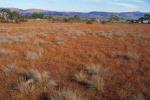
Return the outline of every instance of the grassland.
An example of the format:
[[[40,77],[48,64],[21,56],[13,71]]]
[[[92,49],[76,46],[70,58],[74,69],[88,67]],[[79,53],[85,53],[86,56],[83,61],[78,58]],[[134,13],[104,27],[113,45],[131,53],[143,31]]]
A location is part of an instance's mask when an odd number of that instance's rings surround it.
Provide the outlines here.
[[[104,24],[96,23],[92,24],[80,23],[52,23],[45,20],[35,21],[31,20],[20,24],[10,23],[0,23],[0,100],[149,100],[150,98],[150,25],[142,24],[133,24],[111,23]]]

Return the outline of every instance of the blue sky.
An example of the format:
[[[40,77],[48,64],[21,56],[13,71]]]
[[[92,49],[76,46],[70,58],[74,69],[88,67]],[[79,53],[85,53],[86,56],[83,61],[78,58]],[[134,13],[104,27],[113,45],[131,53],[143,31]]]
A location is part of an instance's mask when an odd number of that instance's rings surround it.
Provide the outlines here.
[[[139,11],[150,12],[150,0],[0,0],[0,7],[11,7],[25,9],[33,8],[44,9],[55,11],[78,11],[82,12],[97,11],[101,11],[118,12],[135,11]]]

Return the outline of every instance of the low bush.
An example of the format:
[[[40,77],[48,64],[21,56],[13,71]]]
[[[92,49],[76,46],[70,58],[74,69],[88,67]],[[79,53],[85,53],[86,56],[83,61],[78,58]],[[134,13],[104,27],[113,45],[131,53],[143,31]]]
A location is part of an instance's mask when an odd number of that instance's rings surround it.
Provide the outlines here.
[[[87,23],[85,24],[93,24],[93,21],[89,20],[85,22]]]

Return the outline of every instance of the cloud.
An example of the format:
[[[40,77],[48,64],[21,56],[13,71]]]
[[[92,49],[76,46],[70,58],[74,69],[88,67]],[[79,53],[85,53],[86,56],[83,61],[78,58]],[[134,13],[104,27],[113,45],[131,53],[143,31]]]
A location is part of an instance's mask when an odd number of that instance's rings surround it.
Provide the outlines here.
[[[103,0],[82,0],[80,1],[89,2],[96,2],[105,1]]]
[[[114,6],[118,6],[126,8],[136,9],[140,7],[137,6],[137,3],[145,2],[142,0],[129,0],[131,1],[127,0],[126,1],[124,0],[83,0],[81,1],[90,2],[99,2],[103,3],[104,2],[110,4]]]
[[[145,1],[143,0],[133,0],[133,2],[135,2],[140,3]]]
[[[118,12],[125,11],[150,11],[150,6],[149,8],[150,1],[148,0],[59,0],[61,1],[57,0],[0,0],[0,7],[13,7],[26,9],[27,8],[37,8],[44,9],[55,10],[72,11],[91,11],[120,11]],[[69,5],[72,4],[74,5]]]
[[[137,3],[144,2],[144,0],[125,0],[127,1],[123,0],[82,0],[80,1],[89,2],[123,2],[121,3],[126,2],[128,2],[126,1],[134,3],[137,2]]]
[[[112,2],[113,5],[116,5],[127,8],[133,8],[131,9],[135,8],[134,9],[140,8],[135,4],[128,3],[118,2],[113,2],[115,3]]]

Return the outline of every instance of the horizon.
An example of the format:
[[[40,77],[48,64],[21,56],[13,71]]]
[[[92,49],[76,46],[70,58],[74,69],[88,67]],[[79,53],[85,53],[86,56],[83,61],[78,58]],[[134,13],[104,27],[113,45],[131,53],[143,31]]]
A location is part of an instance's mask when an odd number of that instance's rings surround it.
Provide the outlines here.
[[[75,0],[77,1],[72,0],[68,1],[70,0],[55,1],[57,0],[44,0],[46,1],[40,0],[21,0],[23,1],[17,0],[0,0],[0,7],[3,8],[12,8],[25,9],[23,10],[30,9],[38,9],[51,11],[55,11],[72,12],[94,12],[92,11],[99,12],[150,12],[150,6],[149,8],[150,2],[150,1],[146,0],[125,0],[127,1],[121,0]],[[75,5],[70,5],[73,4]]]
[[[88,12],[80,11],[62,11],[50,10],[46,9],[34,8],[29,8],[25,9],[12,7],[0,7],[1,8],[3,8],[6,9],[4,8],[9,9],[14,9],[27,10],[39,10],[50,11],[54,12],[52,11],[57,12],[78,12],[76,13],[80,12],[78,13],[84,13],[97,12],[101,12],[114,13],[129,13],[132,12],[130,13],[135,12],[148,13],[150,13],[150,11],[145,12],[147,11],[128,11],[116,12],[112,11],[114,12],[108,11],[86,11]]]

